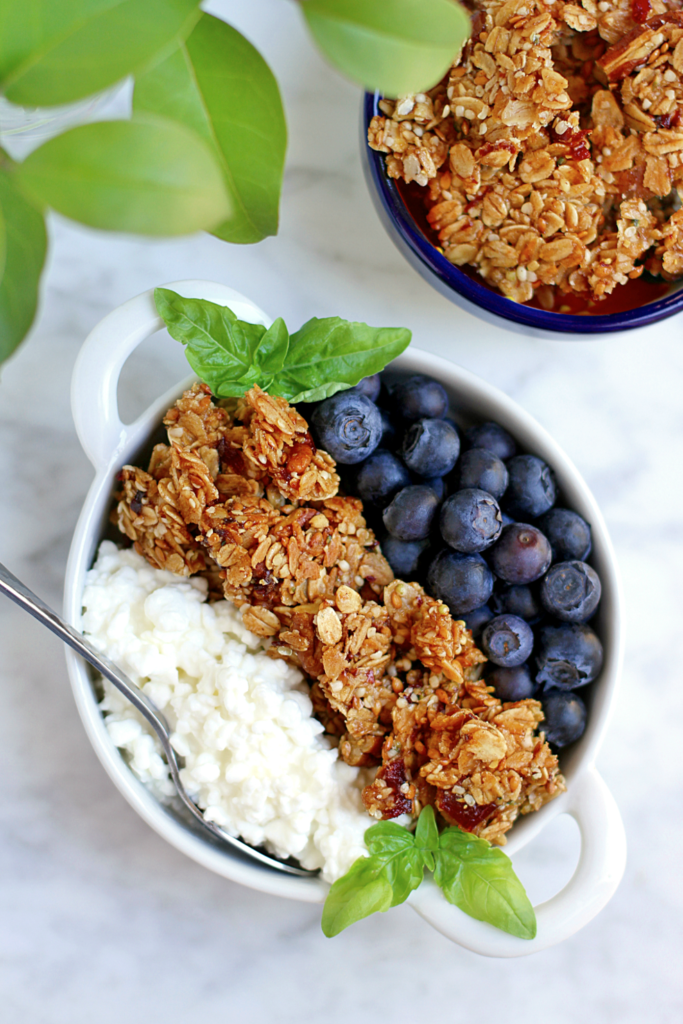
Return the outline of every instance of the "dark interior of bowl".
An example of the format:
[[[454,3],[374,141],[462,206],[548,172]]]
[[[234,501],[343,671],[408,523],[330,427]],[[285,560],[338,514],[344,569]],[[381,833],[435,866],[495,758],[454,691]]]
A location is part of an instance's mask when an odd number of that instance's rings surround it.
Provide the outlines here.
[[[366,170],[380,208],[394,233],[400,248],[407,247],[418,260],[421,272],[430,278],[436,277],[443,287],[457,293],[475,305],[507,320],[534,328],[563,333],[587,334],[604,333],[641,327],[669,317],[683,309],[683,281],[669,285],[651,284],[653,299],[647,300],[647,283],[638,281],[620,287],[627,289],[632,308],[622,309],[620,305],[629,305],[621,297],[606,307],[611,310],[602,314],[588,312],[574,313],[570,311],[556,312],[514,302],[488,286],[475,272],[454,266],[435,245],[413,204],[409,203],[401,186],[386,174],[385,155],[372,149],[364,142]],[[366,93],[363,109],[364,140],[371,118],[381,113],[378,105],[382,95]],[[570,297],[567,303],[571,309],[573,301]]]

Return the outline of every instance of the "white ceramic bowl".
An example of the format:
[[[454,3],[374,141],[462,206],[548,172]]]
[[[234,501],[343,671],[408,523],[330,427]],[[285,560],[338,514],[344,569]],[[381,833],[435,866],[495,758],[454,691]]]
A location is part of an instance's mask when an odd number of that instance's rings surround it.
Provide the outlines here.
[[[569,790],[536,813],[519,820],[511,832],[506,851],[512,855],[533,840],[554,816],[567,813],[576,819],[581,833],[581,854],[574,876],[556,896],[537,907],[538,935],[532,942],[516,938],[472,918],[446,902],[438,887],[426,881],[410,897],[412,907],[448,938],[480,954],[501,957],[521,956],[551,946],[578,930],[596,915],[614,893],[625,868],[626,841],[618,808],[594,766],[616,695],[621,655],[619,592],[614,555],[601,513],[577,470],[545,430],[507,396],[457,365],[412,347],[393,365],[396,369],[433,375],[444,385],[460,415],[474,419],[497,420],[517,438],[522,448],[543,457],[554,469],[565,500],[593,525],[594,563],[604,585],[598,627],[606,651],[601,679],[593,686],[588,728],[582,739],[561,759]],[[70,553],[65,584],[65,613],[69,622],[79,628],[85,572],[91,565],[108,517],[115,475],[145,445],[166,410],[193,378],[188,379],[157,400],[134,424],[122,424],[117,409],[117,384],[124,362],[141,341],[164,326],[154,307],[152,290],[135,297],[108,315],[88,336],[78,358],[72,381],[72,408],[79,439],[97,472],[76,527]],[[313,902],[323,902],[328,887],[321,879],[286,876],[211,841],[168,808],[161,805],[129,770],[105,730],[88,668],[67,649],[68,668],[78,709],[93,747],[116,786],[135,809],[160,835],[200,864],[232,880],[271,894]],[[269,325],[270,319],[248,299],[225,286],[205,281],[180,281],[168,286],[180,293],[229,305],[240,318]]]

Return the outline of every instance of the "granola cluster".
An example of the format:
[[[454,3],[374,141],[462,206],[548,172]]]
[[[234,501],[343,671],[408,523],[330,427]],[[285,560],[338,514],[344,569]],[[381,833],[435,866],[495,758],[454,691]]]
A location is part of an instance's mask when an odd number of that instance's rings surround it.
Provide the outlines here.
[[[130,465],[121,471],[116,522],[152,565],[184,576],[201,572],[208,577],[212,595],[226,597],[240,608],[245,627],[270,642],[269,654],[299,666],[309,678],[314,709],[330,735],[337,737],[341,759],[354,766],[380,766],[374,782],[364,790],[364,802],[373,818],[392,818],[432,803],[445,819],[500,844],[518,814],[536,809],[565,788],[556,760],[538,727],[543,717],[538,701],[501,704],[478,679],[484,658],[462,622],[453,620],[446,605],[428,596],[419,585],[396,580],[365,520],[360,500],[338,494],[339,480],[332,457],[316,449],[304,419],[284,401],[253,387],[240,401],[215,404],[206,385],[196,384],[165,414],[168,442],[154,447],[147,472]]]
[[[516,302],[538,301],[552,309],[555,290],[603,299],[616,287],[640,276],[645,269],[668,280],[683,274],[683,215],[679,212],[683,173],[683,17],[673,0],[582,0],[581,5],[560,0],[478,0],[471,39],[445,79],[428,93],[380,101],[383,116],[372,118],[368,137],[371,148],[385,153],[388,176],[425,186],[429,220],[444,254],[456,266],[473,266],[488,283]]]

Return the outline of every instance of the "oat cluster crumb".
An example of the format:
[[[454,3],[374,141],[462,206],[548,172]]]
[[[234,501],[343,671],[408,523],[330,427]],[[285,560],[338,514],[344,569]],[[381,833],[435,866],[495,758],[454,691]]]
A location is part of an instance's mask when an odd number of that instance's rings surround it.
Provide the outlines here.
[[[362,801],[375,819],[419,814],[421,807],[431,803],[445,819],[501,845],[518,814],[537,809],[565,788],[558,763],[538,727],[544,717],[539,703],[531,700],[502,704],[479,679],[484,657],[463,622],[454,620],[445,604],[428,596],[418,584],[396,580],[366,522],[360,499],[338,494],[339,480],[333,458],[315,447],[304,418],[282,399],[271,397],[255,386],[238,402],[215,404],[206,385],[196,384],[164,416],[169,443],[154,446],[148,470],[124,466],[115,517],[121,530],[153,567],[185,576],[201,573],[208,578],[211,596],[224,596],[240,609],[243,626],[269,645],[268,654],[302,670],[311,683],[311,702],[328,735],[336,738],[340,758],[352,767],[379,767],[374,781],[365,788]]]
[[[368,136],[370,147],[386,154],[388,176],[425,187],[428,218],[445,256],[455,265],[474,267],[487,283],[518,303],[534,300],[552,310],[556,293],[581,293],[598,300],[647,271],[668,281],[683,275],[683,217],[679,195],[683,180],[683,14],[668,0],[582,0],[581,4],[552,0],[477,0],[471,39],[445,79],[428,93],[380,101],[383,116],[373,117]]]

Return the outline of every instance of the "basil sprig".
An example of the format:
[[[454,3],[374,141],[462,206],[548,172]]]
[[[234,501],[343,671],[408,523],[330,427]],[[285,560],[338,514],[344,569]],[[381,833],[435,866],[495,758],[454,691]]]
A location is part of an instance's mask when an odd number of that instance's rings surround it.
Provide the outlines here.
[[[156,288],[155,293],[156,306],[171,336],[183,344],[191,367],[219,398],[239,396],[256,384],[271,394],[283,397],[292,403],[319,401],[356,384],[363,378],[379,372],[409,345],[412,333],[404,328],[373,328],[363,323],[349,322],[338,317],[312,318],[291,336],[280,317],[268,328],[239,320],[230,308],[206,300],[186,298],[168,289]]]
[[[432,806],[422,809],[414,835],[393,821],[378,822],[366,831],[365,840],[370,856],[357,859],[348,872],[331,886],[322,913],[322,930],[327,937],[333,937],[352,924],[377,911],[382,912],[405,901],[411,892],[420,885],[425,869],[429,870],[447,899],[470,916],[524,939],[533,939],[536,934],[536,920],[534,910],[507,856],[488,842],[456,827],[448,827],[439,834]]]

